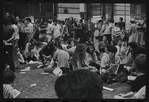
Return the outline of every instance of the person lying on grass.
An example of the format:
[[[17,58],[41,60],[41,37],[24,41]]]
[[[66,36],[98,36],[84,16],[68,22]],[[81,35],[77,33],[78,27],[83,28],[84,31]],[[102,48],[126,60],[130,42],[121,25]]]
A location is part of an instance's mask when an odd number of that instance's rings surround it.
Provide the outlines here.
[[[146,79],[145,81],[146,77],[145,73],[146,65],[146,55],[144,54],[140,54],[136,56],[134,62],[134,66],[136,69],[137,73],[137,77],[133,82],[131,86],[131,91],[125,94],[119,94],[113,97],[116,98],[120,98],[118,99],[123,98],[121,99],[126,98],[130,98],[135,95],[135,93],[139,91],[142,87],[146,85]]]

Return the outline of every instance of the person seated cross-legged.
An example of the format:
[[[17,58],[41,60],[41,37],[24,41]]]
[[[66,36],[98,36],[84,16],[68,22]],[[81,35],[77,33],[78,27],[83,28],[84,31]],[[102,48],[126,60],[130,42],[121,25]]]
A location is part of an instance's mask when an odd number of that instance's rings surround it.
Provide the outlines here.
[[[49,41],[47,45],[42,48],[39,53],[41,61],[43,64],[44,67],[48,59],[52,58],[53,54],[55,50],[55,46],[53,42],[51,41]]]

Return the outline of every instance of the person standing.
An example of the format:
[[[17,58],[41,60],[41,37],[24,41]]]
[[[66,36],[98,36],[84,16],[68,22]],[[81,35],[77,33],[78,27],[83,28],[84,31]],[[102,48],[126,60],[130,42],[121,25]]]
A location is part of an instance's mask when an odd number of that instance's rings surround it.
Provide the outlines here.
[[[137,30],[137,25],[135,23],[135,19],[133,18],[130,20],[131,24],[129,28],[129,41],[127,42],[131,43],[129,42],[134,42],[135,40],[135,38]]]
[[[5,65],[7,62],[9,66],[10,64],[10,70],[14,72],[15,72],[15,68],[13,60],[13,43],[15,30],[14,29],[11,25],[10,19],[7,17],[8,18],[4,18],[3,34],[3,45],[4,57],[4,61]],[[4,68],[3,70],[5,70]]]
[[[91,38],[93,42],[93,36],[95,29],[94,25],[91,21],[91,18],[88,19],[87,28],[87,33],[88,39]]]
[[[96,43],[100,41],[101,41],[100,36],[100,31],[102,27],[103,21],[101,20],[99,20],[96,26],[94,36],[94,42],[96,46]],[[97,41],[97,40],[98,40],[99,41]]]
[[[146,19],[145,21],[146,17],[142,22],[138,22],[137,25],[137,31],[135,41],[137,43],[140,45],[145,45],[144,34],[145,36],[146,24]]]
[[[45,41],[46,34],[47,28],[47,23],[46,25],[45,20],[42,16],[39,20],[40,24],[39,22],[39,38],[41,41]]]
[[[65,44],[67,40],[68,40],[69,36],[69,34],[67,25],[67,21],[66,20],[63,26],[62,30],[61,34],[62,32],[62,37],[63,37]]]
[[[19,60],[17,54],[17,50],[19,46],[18,47],[19,37],[19,28],[17,27],[17,23],[14,17],[10,16],[9,16],[11,24],[11,25],[14,29],[15,30],[14,35],[14,40],[13,44],[14,42],[13,47],[13,59],[15,67],[15,68],[19,68]]]
[[[61,34],[61,27],[58,23],[57,25],[57,20],[53,20],[52,32],[53,36],[52,34],[53,38],[53,39],[58,38]]]
[[[24,24],[25,22],[26,27],[25,28],[26,37],[25,46],[29,41],[30,43],[30,41],[33,37],[33,24],[31,23],[31,19],[30,18],[26,18]]]
[[[47,32],[46,39],[47,37],[47,42],[51,41],[52,37],[52,23],[51,25],[52,21],[48,21],[47,29],[46,34]]]
[[[124,31],[125,29],[125,22],[123,22],[123,18],[121,17],[120,16],[118,24],[120,28],[120,30]]]
[[[106,19],[105,21],[106,25],[105,23],[105,29],[103,35],[105,35],[107,37],[108,43],[110,43],[112,38],[111,36],[112,34],[112,30],[113,26],[112,25],[112,21],[110,20],[109,22],[109,19]]]

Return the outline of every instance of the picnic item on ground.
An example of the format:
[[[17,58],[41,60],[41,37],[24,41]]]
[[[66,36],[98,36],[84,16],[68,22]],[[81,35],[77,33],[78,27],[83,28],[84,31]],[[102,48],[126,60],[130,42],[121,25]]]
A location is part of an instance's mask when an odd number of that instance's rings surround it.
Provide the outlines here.
[[[58,67],[53,70],[53,74],[57,76],[61,76],[62,74],[62,70]]]
[[[114,89],[106,87],[103,86],[103,89],[110,91],[114,91]]]
[[[30,85],[32,87],[37,85],[35,83]]]
[[[22,71],[30,71],[30,68],[32,67],[26,67],[25,69],[19,70]]]
[[[21,92],[16,89],[13,89],[12,94],[13,92],[13,98],[16,98]]]
[[[50,73],[42,72],[41,74],[42,74],[46,75]]]

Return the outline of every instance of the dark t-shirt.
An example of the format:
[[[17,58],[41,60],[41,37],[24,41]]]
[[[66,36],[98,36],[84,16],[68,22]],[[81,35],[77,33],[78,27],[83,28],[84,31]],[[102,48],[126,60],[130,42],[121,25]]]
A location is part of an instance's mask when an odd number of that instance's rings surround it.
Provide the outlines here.
[[[118,22],[118,24],[120,28],[121,31],[123,27],[125,30],[125,22]]]
[[[138,76],[134,81],[132,84],[131,89],[132,92],[138,92],[142,87],[146,85],[146,76],[144,75],[140,75],[142,76]]]
[[[8,26],[4,26],[3,29],[3,40],[7,40],[11,38],[12,37],[14,32],[15,32],[14,28],[10,25]]]
[[[38,26],[42,29],[47,27],[47,24],[43,23],[42,23]],[[46,32],[45,28],[44,30],[40,30],[40,33],[46,33]]]
[[[54,56],[51,54],[55,54],[53,53],[55,50],[55,48],[49,48],[47,44],[46,46],[44,46],[40,52],[41,53],[47,56],[51,55]]]

